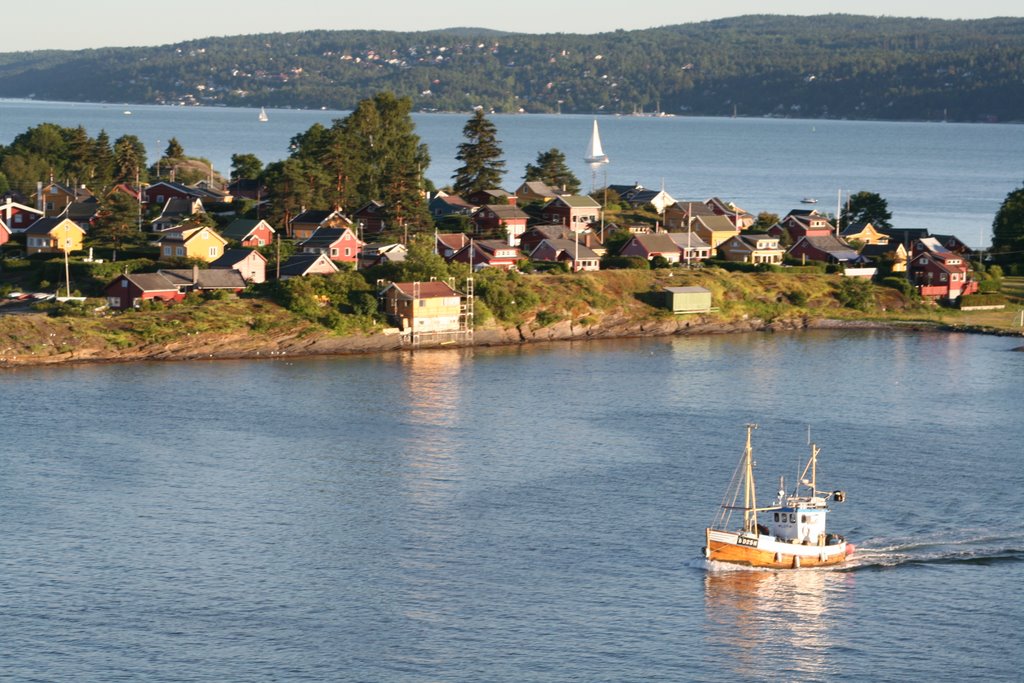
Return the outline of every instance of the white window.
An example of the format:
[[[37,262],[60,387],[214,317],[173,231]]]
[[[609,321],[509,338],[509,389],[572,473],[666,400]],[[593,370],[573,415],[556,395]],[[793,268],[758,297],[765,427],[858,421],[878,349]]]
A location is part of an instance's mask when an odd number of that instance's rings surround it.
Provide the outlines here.
[[[166,256],[171,256],[172,254],[172,247],[170,246],[164,246],[163,250],[163,254]]]
[[[128,281],[123,279],[120,284],[122,288],[127,288],[128,286]]]
[[[23,218],[22,214],[19,213],[14,216],[14,222],[18,224],[20,224],[23,222]]]
[[[218,248],[215,246],[211,246],[208,250],[208,254],[209,256],[214,258],[218,256]]]
[[[337,248],[332,248],[330,249],[330,253],[331,257],[337,257],[339,253]]]
[[[175,248],[175,252],[176,256],[185,256],[185,248],[180,246]]]
[[[118,297],[107,297],[108,306],[113,307],[119,307],[121,304],[121,299]]]
[[[345,250],[345,256],[347,257],[351,255],[351,249],[348,247],[346,247]]]
[[[258,237],[256,238],[257,246],[264,246],[265,244],[263,239]]]

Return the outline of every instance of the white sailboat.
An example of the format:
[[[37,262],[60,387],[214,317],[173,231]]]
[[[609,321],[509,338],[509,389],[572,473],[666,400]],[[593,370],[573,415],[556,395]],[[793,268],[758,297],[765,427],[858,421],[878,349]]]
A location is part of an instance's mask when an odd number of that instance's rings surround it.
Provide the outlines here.
[[[267,122],[269,119],[267,114],[264,108],[262,106],[261,108],[258,116],[258,120],[261,122]]]
[[[598,128],[598,124],[595,118],[593,125],[593,130],[587,153],[583,160],[590,164],[605,164],[609,162],[609,158],[603,151]]]

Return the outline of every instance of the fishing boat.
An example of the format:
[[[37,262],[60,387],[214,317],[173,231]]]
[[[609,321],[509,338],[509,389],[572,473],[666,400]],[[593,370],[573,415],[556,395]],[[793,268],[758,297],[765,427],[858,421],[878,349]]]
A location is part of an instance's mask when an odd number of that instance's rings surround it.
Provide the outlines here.
[[[598,124],[595,118],[593,122],[593,127],[592,134],[588,148],[587,154],[584,158],[585,163],[597,165],[600,164],[608,164],[609,158],[603,151],[598,128]]]
[[[267,122],[269,119],[264,107],[261,107],[258,117],[259,122]]]
[[[801,203],[806,204],[814,204],[818,203],[818,199],[811,197],[803,197],[805,198],[801,199]]]
[[[846,494],[841,490],[821,491],[817,489],[817,461],[820,448],[811,443],[811,454],[792,492],[787,493],[782,479],[775,503],[766,507],[757,507],[751,434],[758,425],[748,424],[744,452],[714,524],[706,530],[705,558],[714,561],[759,568],[783,569],[835,565],[845,562],[854,552],[854,545],[837,534],[825,532],[829,499],[843,503]],[[732,512],[742,512],[742,523],[739,528],[730,530]],[[767,525],[759,523],[759,513],[767,514]]]

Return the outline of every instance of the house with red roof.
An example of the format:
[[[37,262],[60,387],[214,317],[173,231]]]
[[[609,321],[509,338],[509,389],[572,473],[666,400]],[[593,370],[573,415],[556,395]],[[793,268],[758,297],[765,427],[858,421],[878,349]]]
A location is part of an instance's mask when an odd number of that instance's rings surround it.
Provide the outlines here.
[[[456,332],[461,329],[462,295],[445,282],[430,281],[428,282],[402,282],[389,284],[379,295],[388,318],[403,331],[424,332]]]

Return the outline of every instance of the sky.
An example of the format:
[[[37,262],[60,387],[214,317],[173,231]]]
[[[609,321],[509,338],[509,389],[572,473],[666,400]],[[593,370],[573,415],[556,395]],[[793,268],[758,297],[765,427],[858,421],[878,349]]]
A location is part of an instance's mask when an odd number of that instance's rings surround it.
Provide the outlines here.
[[[177,0],[167,6],[116,0],[52,0],[46,4],[45,21],[40,21],[39,9],[30,2],[7,3],[3,11],[4,24],[9,27],[39,27],[34,30],[7,30],[0,52],[46,49],[78,49],[117,46],[160,45],[213,36],[312,30],[374,29],[408,31],[470,26],[525,33],[596,33],[618,29],[631,30],[759,13],[808,15],[833,13],[957,19],[1023,15],[1024,7],[1018,0],[976,0],[970,3],[938,3],[933,0],[787,0],[765,3],[754,0],[719,0],[711,4],[676,0],[647,0],[631,10],[620,2],[604,0],[520,0],[510,3],[488,3],[477,0],[448,0],[439,3],[422,0],[390,0],[386,2],[338,2],[330,0],[248,0],[244,2],[197,0]]]

